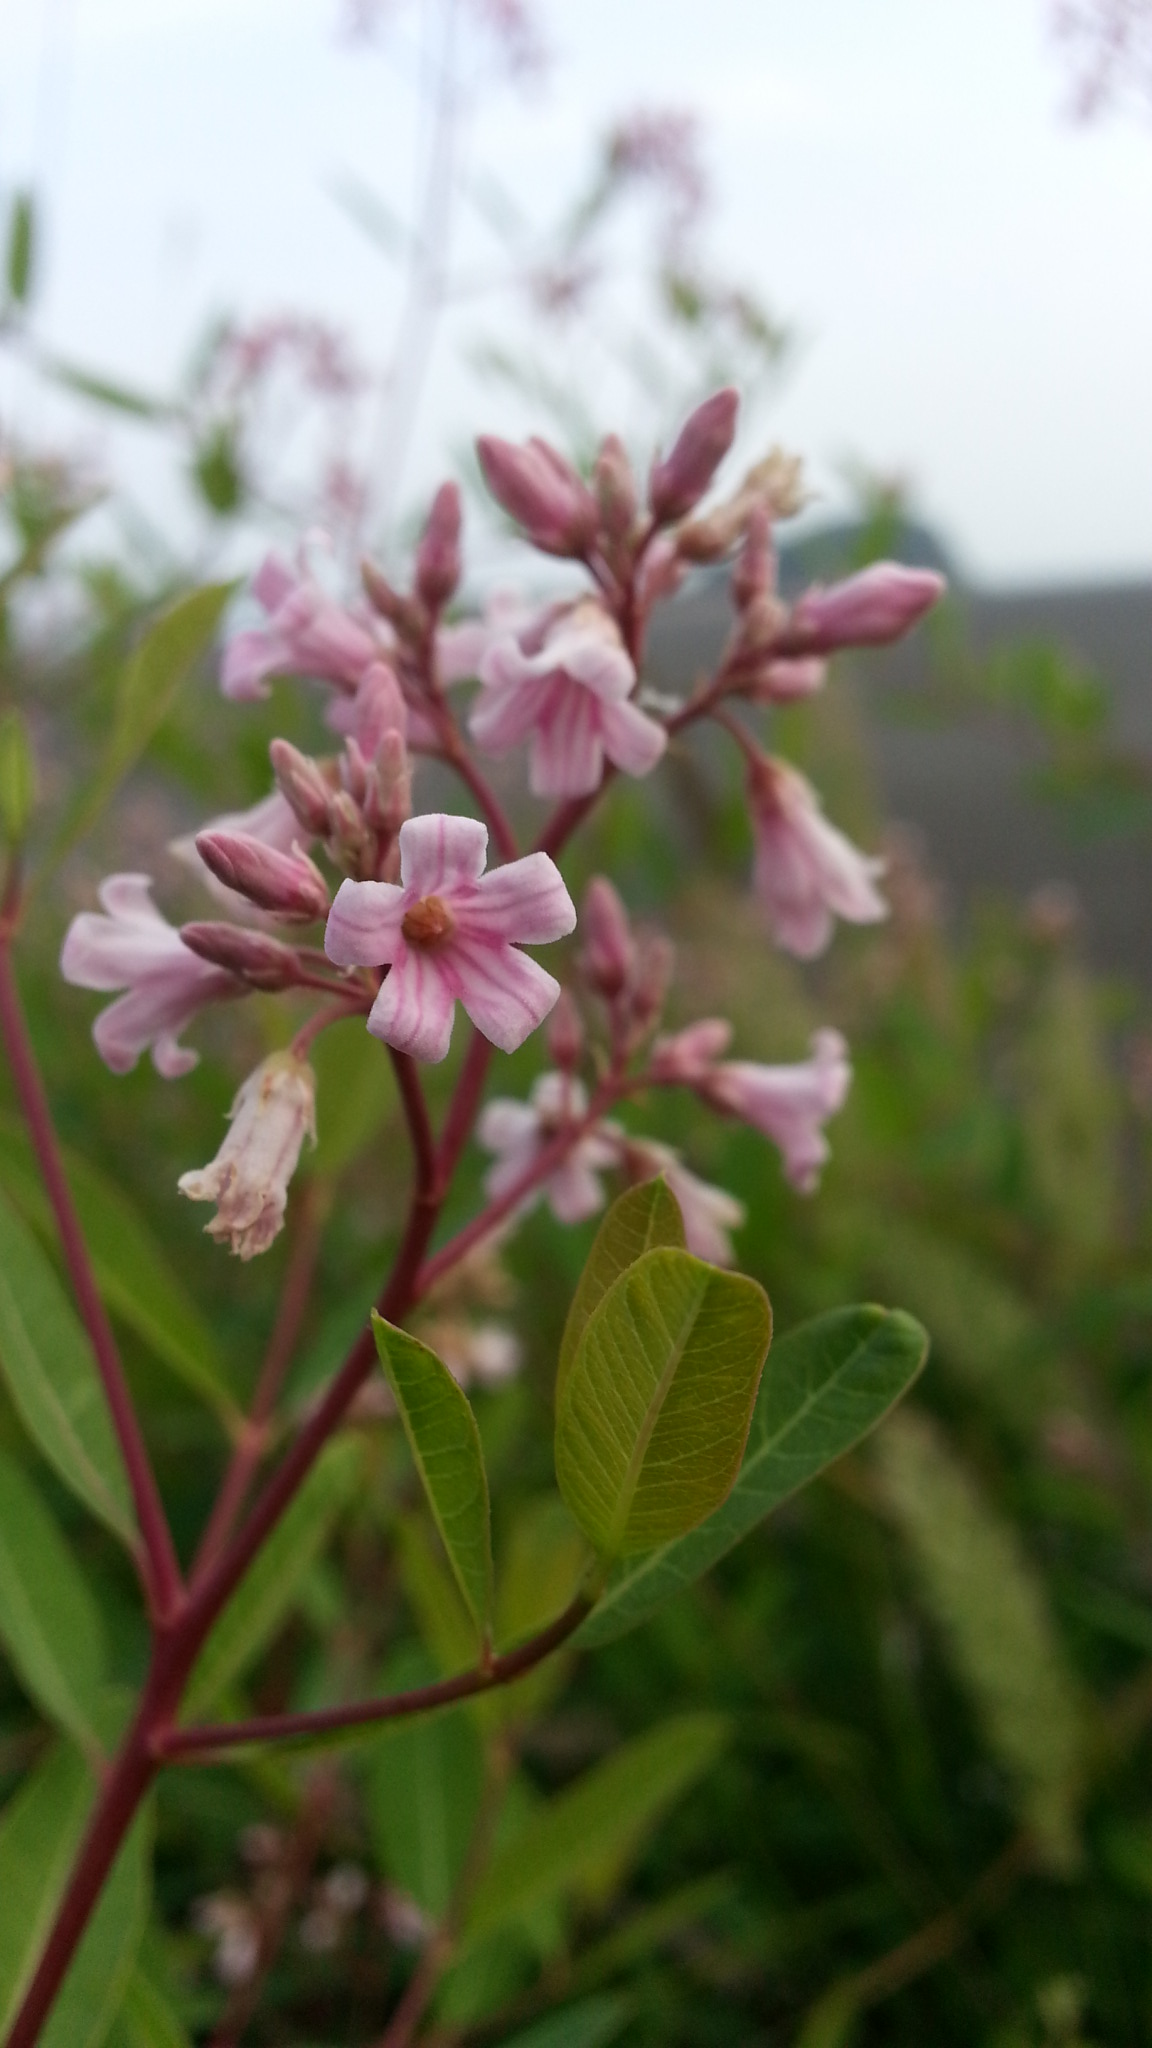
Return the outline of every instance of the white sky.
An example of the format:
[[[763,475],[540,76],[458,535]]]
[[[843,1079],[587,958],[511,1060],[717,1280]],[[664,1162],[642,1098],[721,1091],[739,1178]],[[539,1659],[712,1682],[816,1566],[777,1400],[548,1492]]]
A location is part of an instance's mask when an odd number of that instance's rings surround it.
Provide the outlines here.
[[[773,434],[808,454],[830,494],[845,457],[904,474],[973,573],[995,581],[1152,573],[1152,123],[1117,118],[1085,130],[1066,119],[1067,72],[1050,39],[1048,0],[544,0],[540,11],[556,60],[546,89],[529,100],[499,91],[478,124],[475,148],[531,206],[572,190],[597,129],[640,103],[697,107],[708,123],[721,252],[796,329],[802,342],[770,422]],[[394,63],[339,40],[336,0],[0,0],[0,191],[32,174],[47,199],[49,227],[41,318],[59,351],[113,373],[160,385],[210,312],[301,309],[350,323],[364,349],[379,353],[393,313],[394,278],[328,196],[332,176],[351,167],[405,208],[412,180],[413,97]],[[459,375],[447,364],[427,403],[419,468],[460,410]]]

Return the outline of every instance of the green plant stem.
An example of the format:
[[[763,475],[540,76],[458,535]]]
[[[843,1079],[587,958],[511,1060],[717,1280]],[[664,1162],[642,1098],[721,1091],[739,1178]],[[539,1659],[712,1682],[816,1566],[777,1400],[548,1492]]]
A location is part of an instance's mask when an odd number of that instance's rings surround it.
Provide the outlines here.
[[[155,1620],[171,1615],[182,1598],[183,1581],[166,1515],[123,1371],[118,1348],[97,1284],[61,1158],[51,1114],[22,1007],[11,961],[11,927],[7,918],[0,930],[0,1030],[20,1103],[55,1217],[66,1264],[79,1309],[93,1347],[103,1389],[128,1476],[143,1546],[136,1558],[151,1612]]]

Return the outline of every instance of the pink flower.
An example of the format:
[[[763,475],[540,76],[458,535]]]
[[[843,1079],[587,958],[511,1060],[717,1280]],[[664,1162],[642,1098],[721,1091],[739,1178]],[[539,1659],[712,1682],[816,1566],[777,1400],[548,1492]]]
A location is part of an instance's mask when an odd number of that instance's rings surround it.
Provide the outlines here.
[[[638,777],[648,773],[663,754],[668,739],[664,728],[628,700],[637,675],[613,622],[596,602],[588,601],[538,621],[535,628],[495,643],[483,658],[480,675],[485,686],[469,721],[474,738],[487,750],[498,754],[531,736],[530,785],[534,794],[545,796],[588,795],[600,785],[605,756],[624,772]]]
[[[479,1143],[497,1158],[485,1177],[484,1188],[491,1199],[498,1200],[513,1187],[557,1136],[575,1125],[587,1114],[587,1094],[580,1082],[555,1071],[541,1076],[534,1085],[528,1103],[498,1097],[487,1105],[476,1128]],[[617,1162],[620,1150],[616,1127],[606,1124],[594,1128],[575,1141],[561,1164],[524,1199],[526,1208],[545,1195],[558,1221],[573,1224],[599,1211],[606,1196],[597,1174]]]
[[[782,762],[764,757],[755,767],[749,781],[756,846],[754,882],[781,948],[805,960],[821,953],[831,937],[834,914],[853,924],[883,920],[888,909],[874,884],[886,863],[864,855],[823,816],[815,791],[803,776]]]
[[[727,1049],[732,1037],[732,1027],[725,1019],[704,1019],[675,1034],[657,1039],[652,1049],[651,1070],[655,1079],[662,1083],[695,1086],[711,1075],[717,1061]]]
[[[880,562],[828,587],[814,586],[796,602],[780,640],[780,653],[820,654],[849,646],[885,645],[902,636],[941,598],[947,585],[944,578],[932,570],[909,568],[894,562]]]
[[[369,625],[330,598],[315,578],[305,572],[295,572],[279,556],[270,553],[252,581],[252,591],[268,615],[267,626],[238,633],[225,648],[221,672],[221,689],[230,698],[252,700],[268,696],[268,679],[278,675],[303,675],[333,683],[347,691],[354,690],[367,666],[381,658],[382,645]]]
[[[846,1043],[838,1030],[822,1029],[813,1036],[809,1060],[789,1065],[765,1065],[742,1061],[725,1062],[702,1076],[697,1084],[706,1100],[738,1117],[771,1139],[780,1148],[787,1180],[806,1193],[813,1191],[830,1150],[822,1128],[825,1121],[842,1107],[852,1081]]]
[[[638,1179],[664,1177],[679,1206],[683,1218],[687,1249],[699,1258],[713,1265],[731,1265],[734,1261],[734,1252],[729,1233],[743,1225],[747,1213],[743,1204],[727,1191],[705,1182],[689,1170],[672,1148],[653,1140],[628,1142],[627,1155]]]
[[[535,853],[484,874],[488,834],[485,825],[467,818],[433,813],[407,820],[398,831],[401,884],[347,880],[341,885],[327,922],[325,949],[335,964],[390,967],[368,1020],[368,1029],[393,1046],[426,1061],[440,1061],[448,1051],[457,999],[479,1030],[504,1051],[514,1051],[552,1010],[560,991],[555,979],[516,947],[552,941],[574,930],[576,913],[559,872],[547,854]]]
[[[143,874],[119,874],[106,878],[99,891],[104,914],[82,913],[73,919],[65,938],[60,961],[63,977],[76,986],[104,991],[125,989],[126,993],[99,1014],[92,1029],[95,1044],[106,1064],[115,1072],[130,1072],[142,1051],[151,1045],[155,1069],[168,1079],[180,1076],[196,1065],[199,1055],[177,1043],[182,1031],[205,1003],[244,992],[243,986],[230,974],[203,960],[183,944],[178,933],[150,902],[151,879]]]

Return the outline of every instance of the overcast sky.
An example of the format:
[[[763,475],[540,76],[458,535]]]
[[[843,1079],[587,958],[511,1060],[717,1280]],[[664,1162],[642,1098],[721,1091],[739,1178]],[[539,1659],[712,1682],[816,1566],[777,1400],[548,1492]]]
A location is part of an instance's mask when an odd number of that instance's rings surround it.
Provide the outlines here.
[[[539,10],[554,57],[549,83],[528,98],[501,89],[479,119],[473,148],[534,206],[572,189],[594,131],[640,103],[697,107],[707,123],[719,248],[795,329],[799,342],[771,422],[773,434],[807,453],[831,499],[845,459],[904,474],[973,574],[997,581],[1152,574],[1152,125],[1118,118],[1085,129],[1068,120],[1069,77],[1050,36],[1048,0],[545,0]],[[41,317],[55,347],[106,370],[160,384],[210,312],[306,309],[349,323],[365,351],[379,353],[393,313],[395,281],[329,196],[333,177],[351,168],[406,207],[412,182],[414,102],[399,43],[390,58],[353,47],[337,33],[339,0],[0,0],[0,189],[32,176],[44,194],[49,226]],[[449,365],[431,386],[417,466],[445,431],[459,390]]]

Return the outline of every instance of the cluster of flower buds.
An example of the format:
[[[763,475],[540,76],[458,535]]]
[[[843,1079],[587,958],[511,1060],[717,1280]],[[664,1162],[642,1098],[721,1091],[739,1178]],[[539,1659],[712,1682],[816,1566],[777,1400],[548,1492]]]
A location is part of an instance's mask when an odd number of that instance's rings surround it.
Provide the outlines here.
[[[436,492],[405,588],[365,564],[361,599],[344,604],[303,553],[295,567],[271,555],[251,585],[264,620],[235,634],[224,651],[220,687],[233,700],[264,698],[278,675],[304,676],[323,687],[333,750],[317,758],[281,736],[270,747],[273,787],[250,809],[217,817],[172,849],[227,913],[173,927],[153,905],[147,875],[113,875],[67,933],[61,963],[68,980],[117,995],[93,1026],[99,1052],[120,1073],[150,1047],[157,1070],[171,1078],[196,1063],[180,1037],[202,1008],[254,991],[313,991],[328,1003],[241,1086],[218,1157],[179,1181],[185,1194],[217,1205],[208,1231],[244,1259],[266,1249],[282,1226],[289,1182],[315,1120],[308,1043],[334,1016],[359,1013],[396,1055],[434,1063],[448,1054],[457,1005],[497,1048],[511,1053],[548,1019],[551,1065],[525,1102],[489,1102],[477,1134],[495,1158],[486,1182],[497,1222],[544,1195],[562,1221],[577,1221],[601,1206],[604,1173],[666,1174],[684,1209],[691,1243],[726,1258],[742,1212],[732,1196],[697,1181],[672,1151],[613,1122],[610,1106],[649,1085],[687,1086],[719,1113],[741,1118],[775,1142],[794,1185],[812,1188],[828,1153],[823,1124],[843,1103],[850,1071],[838,1033],[818,1033],[809,1060],[780,1068],[727,1059],[727,1027],[715,1019],[655,1042],[673,969],[667,940],[635,932],[613,883],[599,876],[584,897],[575,988],[567,990],[526,950],[571,934],[577,914],[551,851],[516,854],[514,832],[470,748],[501,756],[526,748],[528,792],[560,803],[541,845],[556,849],[614,775],[648,776],[682,727],[718,712],[746,755],[755,886],[777,945],[806,960],[827,946],[836,919],[869,924],[887,913],[877,885],[883,863],[861,853],[824,816],[815,790],[791,765],[770,755],[742,716],[816,691],[837,648],[881,645],[906,632],[942,592],[939,576],[885,562],[786,604],[778,590],[774,527],[804,500],[798,463],[773,450],[724,501],[705,503],[736,437],[738,397],[725,388],[695,409],[642,485],[622,440],[606,436],[587,480],[545,441],[480,440],[479,461],[492,494],[537,550],[584,564],[587,591],[535,607],[498,598],[480,618],[447,619],[462,582],[461,499],[453,483]],[[661,698],[642,679],[649,615],[692,565],[732,557],[733,632],[717,671],[686,704]],[[449,1316],[440,1337],[463,1379],[491,1383],[512,1368],[507,1331]],[[413,810],[413,759],[428,754],[462,776],[491,824],[500,859],[489,867],[489,827],[471,816]],[[462,716],[451,693],[468,682],[474,690]]]

